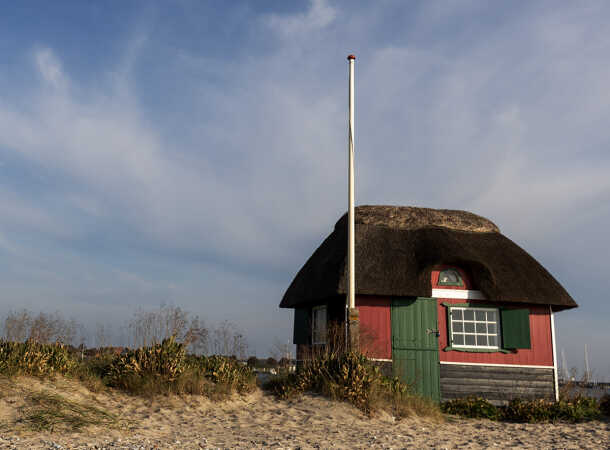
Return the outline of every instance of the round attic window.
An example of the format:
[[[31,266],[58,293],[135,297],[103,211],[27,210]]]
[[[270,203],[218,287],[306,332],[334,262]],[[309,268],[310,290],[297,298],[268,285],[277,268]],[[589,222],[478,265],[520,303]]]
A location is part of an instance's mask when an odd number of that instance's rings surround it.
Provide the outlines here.
[[[454,269],[443,269],[439,274],[438,285],[445,286],[463,286],[463,281],[458,271]]]

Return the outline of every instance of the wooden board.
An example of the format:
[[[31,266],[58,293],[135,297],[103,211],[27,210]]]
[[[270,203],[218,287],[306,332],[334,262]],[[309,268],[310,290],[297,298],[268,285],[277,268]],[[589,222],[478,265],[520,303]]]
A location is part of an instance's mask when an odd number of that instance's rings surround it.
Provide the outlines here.
[[[552,398],[554,394],[553,369],[500,367],[494,366],[452,365],[441,365],[440,375],[441,397],[444,400],[474,396],[482,397],[495,402],[505,402],[513,398],[531,399],[536,398]]]

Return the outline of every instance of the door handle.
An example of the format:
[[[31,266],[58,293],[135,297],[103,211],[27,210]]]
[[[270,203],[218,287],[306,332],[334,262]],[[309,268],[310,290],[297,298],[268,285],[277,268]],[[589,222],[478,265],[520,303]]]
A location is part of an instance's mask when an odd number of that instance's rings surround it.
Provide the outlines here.
[[[440,334],[439,330],[434,330],[429,328],[425,330],[428,335],[433,334],[438,338],[439,336],[440,338]]]

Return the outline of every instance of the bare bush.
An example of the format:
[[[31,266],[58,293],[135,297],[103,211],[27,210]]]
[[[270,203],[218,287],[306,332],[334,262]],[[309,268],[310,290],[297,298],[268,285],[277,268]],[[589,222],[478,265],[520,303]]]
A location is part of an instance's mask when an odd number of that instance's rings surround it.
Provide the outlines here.
[[[213,329],[211,343],[212,344],[211,349],[212,353],[227,356],[235,356],[240,359],[244,359],[248,348],[246,340],[241,331],[235,324],[227,321],[223,321],[218,326]]]
[[[158,310],[148,311],[140,309],[136,311],[128,326],[130,344],[134,347],[150,346],[161,342],[165,339],[174,335],[178,341],[184,343],[192,353],[206,353],[208,348],[208,332],[199,316],[190,317],[188,312],[176,306],[161,305]]]
[[[94,343],[97,348],[104,348],[110,346],[112,332],[110,327],[97,322],[95,330]]]
[[[277,338],[274,338],[272,347],[270,351],[270,355],[274,358],[279,361],[289,361],[292,357],[292,351],[295,346],[288,341],[284,342]]]
[[[40,312],[36,317],[29,311],[24,309],[19,311],[11,311],[5,319],[4,328],[4,336],[6,340],[17,342],[22,342],[29,339],[42,343],[47,343],[60,342],[64,344],[77,346],[84,343],[86,331],[83,326],[74,319],[64,319],[59,312],[51,313]]]
[[[26,340],[29,335],[32,320],[30,312],[25,309],[17,311],[10,311],[4,321],[4,338],[9,341],[18,342],[22,342]]]
[[[138,309],[124,325],[113,328],[105,324],[97,323],[94,328],[88,330],[74,319],[64,319],[58,312],[52,313],[41,312],[36,315],[26,309],[9,312],[4,321],[4,338],[10,341],[23,342],[29,339],[42,343],[59,342],[76,347],[84,348],[87,342],[93,344],[98,348],[105,348],[117,342],[134,348],[151,346],[160,343],[165,339],[174,336],[177,341],[185,345],[189,353],[200,355],[217,354],[245,359],[248,346],[242,331],[233,323],[224,321],[209,331],[202,319],[176,306],[161,305],[158,309],[150,310]]]

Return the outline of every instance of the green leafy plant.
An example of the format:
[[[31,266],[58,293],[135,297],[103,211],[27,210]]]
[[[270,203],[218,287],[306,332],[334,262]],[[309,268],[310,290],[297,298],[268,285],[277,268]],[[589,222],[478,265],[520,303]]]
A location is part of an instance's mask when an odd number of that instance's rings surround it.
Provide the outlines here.
[[[600,400],[599,404],[600,410],[601,413],[607,416],[610,416],[610,394],[605,394]]]
[[[474,397],[453,400],[446,402],[442,405],[443,412],[471,418],[484,418],[496,420],[530,423],[550,422],[561,420],[572,422],[577,422],[597,419],[601,412],[597,399],[581,396],[570,398],[561,398],[557,403],[546,399],[540,399],[526,400],[517,398],[510,401],[506,406],[496,407],[485,399]]]
[[[471,396],[469,397],[456,399],[448,401],[442,404],[441,408],[443,412],[470,418],[484,418],[494,420],[500,419],[501,414],[498,408],[485,399],[478,397]]]
[[[600,417],[601,411],[599,402],[594,398],[583,396],[578,396],[571,399],[560,399],[560,401],[552,404],[551,410],[553,414],[551,420],[564,420],[572,422],[579,422],[583,421],[594,420]]]

